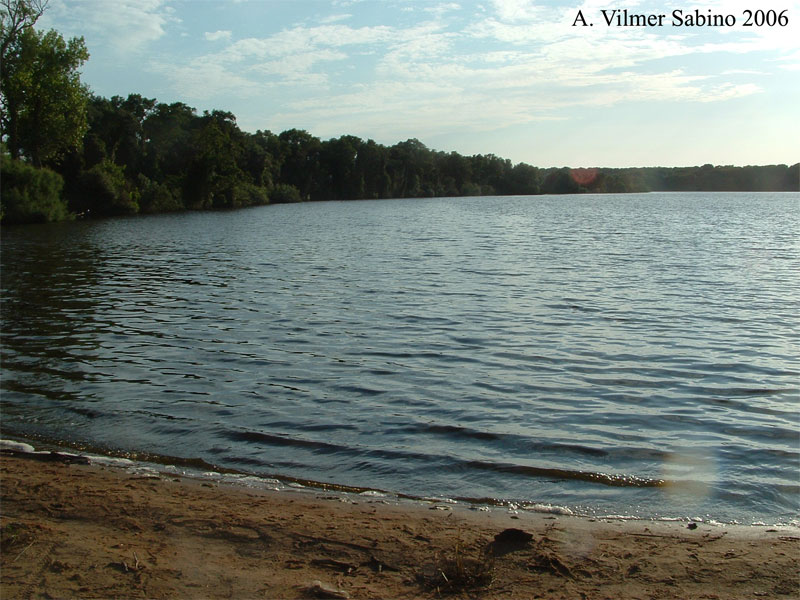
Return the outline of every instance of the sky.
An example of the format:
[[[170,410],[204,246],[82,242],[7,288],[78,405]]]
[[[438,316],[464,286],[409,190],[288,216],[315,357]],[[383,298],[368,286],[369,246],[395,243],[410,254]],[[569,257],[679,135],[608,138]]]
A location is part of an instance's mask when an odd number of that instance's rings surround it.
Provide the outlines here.
[[[540,167],[593,167],[796,164],[800,155],[800,2],[679,0],[668,3],[631,0],[571,1],[497,0],[52,0],[36,27],[57,29],[66,38],[83,35],[92,58],[82,67],[82,81],[97,95],[108,97],[136,93],[168,103],[181,101],[199,110],[230,110],[244,131],[303,129],[324,140],[350,134],[388,145],[414,137],[432,149],[469,155],[491,154]],[[602,10],[664,16],[662,26],[629,27],[606,24]],[[673,9],[692,16],[697,7],[701,15],[731,15],[736,24],[722,27],[674,25]],[[744,26],[747,9],[786,11],[787,26]]]

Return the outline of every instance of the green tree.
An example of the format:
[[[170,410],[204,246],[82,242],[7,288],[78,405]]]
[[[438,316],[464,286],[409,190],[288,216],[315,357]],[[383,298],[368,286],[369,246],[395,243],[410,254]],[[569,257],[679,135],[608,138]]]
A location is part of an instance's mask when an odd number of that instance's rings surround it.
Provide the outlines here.
[[[318,186],[321,199],[359,199],[364,197],[364,177],[356,171],[357,165],[356,161],[363,142],[360,138],[353,136],[342,136],[337,139],[331,139],[322,143],[320,151],[320,181]]]
[[[86,108],[88,95],[86,88],[81,84],[78,69],[90,57],[82,37],[65,41],[57,31],[37,32],[29,25],[22,28],[11,38],[6,35],[8,28],[4,11],[3,26],[3,66],[0,76],[1,133],[13,158],[27,157],[37,166],[55,163],[70,149],[79,147],[87,128]]]
[[[206,111],[201,119],[203,126],[197,132],[192,144],[196,152],[194,159],[189,167],[184,189],[184,195],[187,206],[195,209],[218,208],[234,208],[252,203],[250,190],[247,186],[250,182],[238,164],[243,152],[242,141],[244,136],[237,126],[235,116],[229,112],[215,110],[210,113]]]
[[[569,168],[564,167],[559,169],[550,169],[547,173],[542,184],[542,193],[547,194],[574,194],[586,191],[574,179]]]
[[[319,181],[319,157],[321,145],[319,138],[313,136],[305,130],[292,129],[283,132],[278,136],[281,146],[281,167],[280,178],[281,182],[294,186],[299,192],[302,200],[307,200],[316,192]]]
[[[393,183],[393,195],[397,197],[416,197],[433,195],[429,182],[430,178],[425,176],[432,170],[433,164],[431,158],[432,153],[425,145],[416,138],[412,138],[396,144],[389,149],[389,156],[388,171]]]
[[[114,96],[110,100],[95,96],[91,97],[88,106],[88,115],[89,133],[84,140],[84,158],[87,162],[86,167],[91,167],[99,147],[98,140],[101,141],[105,153],[103,157],[107,157],[117,164],[125,166],[127,175],[132,179],[141,171],[141,166],[146,150],[145,136],[143,126],[145,119],[153,112],[156,101],[152,99],[147,99],[138,94],[131,94],[124,100],[119,96]]]
[[[280,165],[276,157],[280,157],[280,141],[277,136],[268,131],[259,130],[254,134],[245,134],[241,166],[249,175],[255,185],[264,188],[268,191],[272,188],[280,173]]]
[[[48,0],[0,0],[0,61],[5,62],[8,50],[25,28],[33,26],[47,8]]]
[[[162,103],[157,104],[143,123],[143,132],[147,142],[142,172],[151,180],[166,184],[179,195],[190,164],[194,156],[194,151],[192,141],[196,130],[200,128],[201,118],[195,114],[195,109],[183,103],[177,102],[169,105]]]
[[[443,178],[443,194],[450,196],[457,196],[461,194],[470,195],[466,192],[475,191],[475,186],[470,186],[472,175],[471,165],[469,160],[456,152],[452,152],[448,154],[441,154],[439,160],[439,170]]]
[[[371,139],[359,146],[356,159],[355,172],[360,184],[363,179],[363,193],[361,197],[370,199],[385,198],[391,196],[392,181],[387,169],[389,160],[389,149]]]
[[[525,163],[520,163],[512,167],[507,177],[507,188],[506,193],[517,195],[531,195],[538,194],[540,190],[540,177],[538,169]]]

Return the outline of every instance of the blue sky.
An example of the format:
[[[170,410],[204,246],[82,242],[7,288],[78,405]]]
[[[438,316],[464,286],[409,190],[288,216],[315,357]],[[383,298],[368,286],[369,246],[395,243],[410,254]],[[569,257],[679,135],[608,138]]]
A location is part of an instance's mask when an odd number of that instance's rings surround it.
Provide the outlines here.
[[[468,154],[493,154],[538,166],[687,166],[705,164],[791,164],[800,160],[800,4],[709,0],[702,3],[595,0],[583,2],[504,0],[52,0],[38,27],[58,29],[65,37],[84,35],[91,56],[81,77],[94,93],[107,97],[137,93],[166,102],[182,101],[200,111],[214,109],[231,110],[244,131],[304,129],[323,139],[350,134],[389,145],[415,137],[431,148]],[[626,9],[630,12],[667,15],[663,27],[607,27],[600,10]],[[697,6],[703,14],[734,15],[735,27],[672,27],[672,10],[692,13]],[[787,10],[788,27],[744,27],[744,9]],[[593,27],[572,26],[579,10]]]

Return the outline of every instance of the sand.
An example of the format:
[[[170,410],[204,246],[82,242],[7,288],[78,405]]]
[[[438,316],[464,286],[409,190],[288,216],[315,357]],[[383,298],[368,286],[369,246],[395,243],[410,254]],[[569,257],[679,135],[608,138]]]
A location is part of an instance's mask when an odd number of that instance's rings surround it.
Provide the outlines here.
[[[145,476],[118,468],[47,461],[4,451],[0,459],[2,551],[0,598],[26,598],[556,598],[575,599],[692,598],[800,598],[800,530],[793,528],[714,526],[701,523],[691,530],[686,522],[618,521],[501,510],[485,512],[439,504],[407,502],[321,491],[262,491],[165,474]]]

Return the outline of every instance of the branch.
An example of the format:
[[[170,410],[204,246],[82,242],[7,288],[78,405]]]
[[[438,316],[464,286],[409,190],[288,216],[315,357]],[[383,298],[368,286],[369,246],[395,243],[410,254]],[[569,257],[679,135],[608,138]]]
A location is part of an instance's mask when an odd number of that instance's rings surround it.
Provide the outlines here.
[[[1,23],[0,32],[2,39],[0,46],[0,56],[5,60],[7,48],[13,43],[24,28],[33,26],[43,14],[48,7],[49,0],[0,0],[0,19]]]

